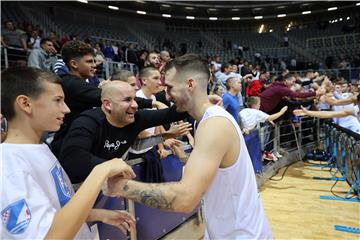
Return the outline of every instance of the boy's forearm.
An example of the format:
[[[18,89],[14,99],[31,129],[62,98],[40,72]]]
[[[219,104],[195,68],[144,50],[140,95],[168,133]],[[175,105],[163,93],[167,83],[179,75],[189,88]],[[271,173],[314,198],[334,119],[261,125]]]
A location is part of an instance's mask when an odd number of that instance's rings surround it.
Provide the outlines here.
[[[50,239],[58,238],[69,239],[74,238],[83,223],[86,221],[98,195],[102,185],[106,178],[107,174],[101,166],[97,166],[90,174],[79,189],[65,206],[58,211],[56,213],[50,229],[45,238]]]

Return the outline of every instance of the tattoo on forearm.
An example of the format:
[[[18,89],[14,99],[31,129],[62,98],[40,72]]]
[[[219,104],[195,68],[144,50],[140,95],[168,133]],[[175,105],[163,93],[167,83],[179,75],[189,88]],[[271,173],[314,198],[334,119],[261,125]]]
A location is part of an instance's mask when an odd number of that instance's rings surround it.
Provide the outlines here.
[[[152,186],[150,189],[142,190],[133,190],[126,184],[123,188],[123,192],[126,193],[124,197],[133,199],[134,200],[146,205],[150,207],[163,209],[164,210],[174,210],[173,204],[176,198],[176,195],[172,197],[171,198],[168,194],[164,194],[162,190],[157,188],[159,187],[156,185]]]

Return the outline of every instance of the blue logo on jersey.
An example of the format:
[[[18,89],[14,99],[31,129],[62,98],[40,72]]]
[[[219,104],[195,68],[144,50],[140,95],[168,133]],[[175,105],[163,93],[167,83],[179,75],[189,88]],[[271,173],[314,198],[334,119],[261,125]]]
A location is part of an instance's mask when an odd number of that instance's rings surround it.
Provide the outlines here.
[[[18,201],[13,203],[8,206],[1,212],[2,222],[7,231],[11,234],[20,234],[24,232],[29,225],[29,224],[31,220],[31,213],[29,208],[25,200],[26,199],[22,199]]]
[[[61,167],[57,165],[56,165],[51,169],[51,173],[56,187],[58,197],[61,207],[63,207],[70,199],[72,195],[72,193],[71,189],[67,184],[63,175],[63,172]]]

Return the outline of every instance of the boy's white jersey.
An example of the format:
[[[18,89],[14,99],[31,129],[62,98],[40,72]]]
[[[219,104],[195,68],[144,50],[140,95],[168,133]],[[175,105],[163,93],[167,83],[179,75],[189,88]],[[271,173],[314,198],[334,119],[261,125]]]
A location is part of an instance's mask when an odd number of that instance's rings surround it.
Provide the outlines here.
[[[3,143],[1,146],[1,163],[2,167],[1,182],[1,195],[0,206],[2,221],[0,239],[44,239],[49,230],[54,218],[55,213],[65,205],[70,199],[74,193],[70,180],[46,144],[11,144]],[[85,223],[81,228],[76,237],[80,239],[86,239],[93,238],[89,229]]]

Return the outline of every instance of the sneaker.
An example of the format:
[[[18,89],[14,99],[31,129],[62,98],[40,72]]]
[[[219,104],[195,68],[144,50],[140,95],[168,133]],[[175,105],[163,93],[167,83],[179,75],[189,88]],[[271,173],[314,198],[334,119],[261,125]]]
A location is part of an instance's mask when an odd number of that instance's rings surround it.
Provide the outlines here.
[[[273,161],[277,161],[279,159],[272,153],[270,153],[273,158]]]
[[[275,151],[274,150],[273,155],[278,158],[282,158],[284,156],[279,153],[280,152]]]
[[[263,159],[270,161],[274,161],[273,155],[269,152],[267,151],[263,151]]]

